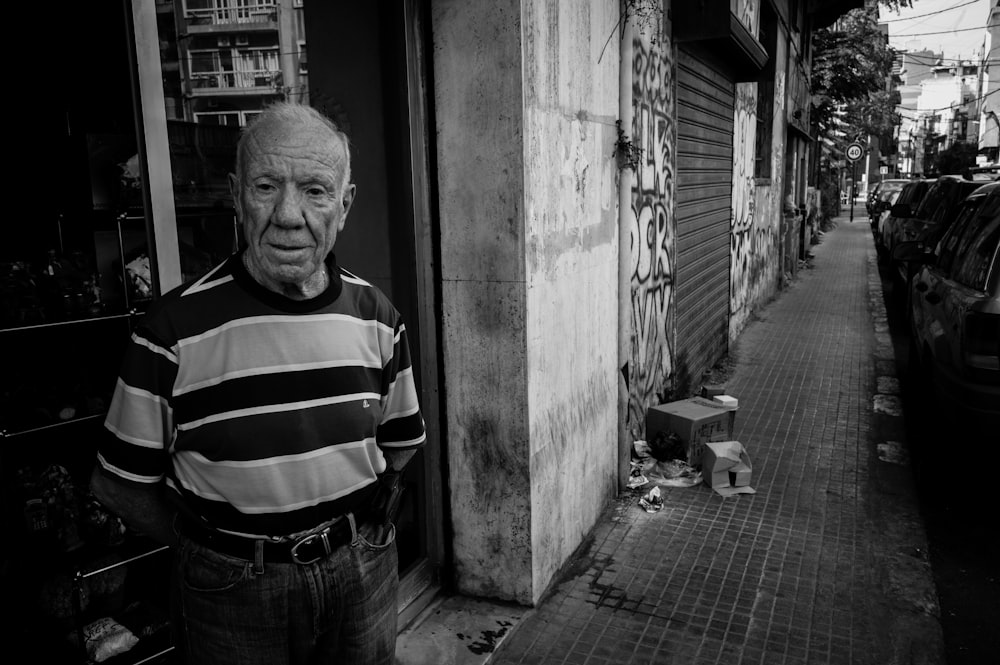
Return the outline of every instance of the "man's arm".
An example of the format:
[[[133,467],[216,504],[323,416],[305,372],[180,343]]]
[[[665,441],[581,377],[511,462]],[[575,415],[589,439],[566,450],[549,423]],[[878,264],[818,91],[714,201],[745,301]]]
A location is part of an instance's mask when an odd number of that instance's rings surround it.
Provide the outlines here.
[[[98,466],[94,470],[91,477],[90,488],[99,501],[109,510],[118,516],[131,528],[161,543],[172,546],[176,544],[177,538],[173,528],[173,521],[176,511],[164,496],[162,483],[146,486],[116,481],[108,477]]]
[[[392,471],[401,472],[416,452],[416,449],[411,449],[394,451],[390,449],[383,449],[382,453],[387,463],[387,471]]]

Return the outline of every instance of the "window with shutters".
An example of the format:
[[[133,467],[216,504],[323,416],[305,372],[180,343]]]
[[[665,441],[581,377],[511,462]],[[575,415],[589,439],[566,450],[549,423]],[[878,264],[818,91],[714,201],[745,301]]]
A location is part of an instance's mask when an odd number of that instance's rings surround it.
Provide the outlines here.
[[[777,18],[770,3],[761,3],[759,40],[767,52],[768,59],[761,72],[757,88],[755,155],[754,176],[759,179],[768,179],[772,177],[771,158],[773,132],[774,100],[777,34]]]

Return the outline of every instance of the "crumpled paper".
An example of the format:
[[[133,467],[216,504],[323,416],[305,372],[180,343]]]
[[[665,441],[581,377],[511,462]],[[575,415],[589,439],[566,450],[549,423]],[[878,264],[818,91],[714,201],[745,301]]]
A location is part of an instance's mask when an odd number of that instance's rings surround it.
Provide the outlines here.
[[[633,489],[641,487],[647,484],[649,481],[642,472],[642,462],[638,460],[630,460],[630,474],[627,483],[628,489]]]
[[[639,499],[639,505],[648,513],[654,513],[659,511],[663,506],[663,500],[660,489],[657,485]]]

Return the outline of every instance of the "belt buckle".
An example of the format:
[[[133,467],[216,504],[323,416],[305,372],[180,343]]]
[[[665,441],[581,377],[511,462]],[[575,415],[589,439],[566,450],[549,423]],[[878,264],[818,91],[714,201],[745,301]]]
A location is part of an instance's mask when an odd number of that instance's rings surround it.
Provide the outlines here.
[[[308,535],[295,542],[290,551],[290,555],[293,562],[302,565],[308,565],[316,562],[325,556],[329,556],[332,552],[329,539],[329,527],[320,532]],[[319,555],[307,560],[299,558],[298,549],[316,541],[322,542],[324,555]]]

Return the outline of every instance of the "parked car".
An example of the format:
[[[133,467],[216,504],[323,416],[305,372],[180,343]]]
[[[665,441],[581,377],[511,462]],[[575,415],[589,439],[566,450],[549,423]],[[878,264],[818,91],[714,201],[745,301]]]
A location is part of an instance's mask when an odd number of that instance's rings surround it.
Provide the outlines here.
[[[866,208],[869,219],[873,224],[878,217],[881,211],[889,209],[891,199],[893,194],[899,192],[905,184],[910,181],[906,179],[886,179],[879,182],[870,190],[866,203]]]
[[[957,214],[960,204],[967,196],[978,188],[986,185],[981,181],[969,180],[957,175],[946,175],[938,177],[930,186],[926,194],[915,209],[904,204],[898,204],[889,211],[898,220],[892,226],[890,234],[883,237],[887,251],[891,253],[896,245],[905,241],[922,240],[929,247],[933,247],[950,225]],[[895,274],[904,288],[909,280],[909,264],[905,262],[895,262]]]
[[[988,165],[990,166],[972,167],[965,170],[962,175],[967,179],[988,182],[1000,180],[1000,165]]]
[[[877,236],[877,230],[881,227],[885,220],[890,214],[891,207],[897,202],[903,190],[898,190],[891,193],[889,199],[881,209],[876,213],[875,217],[870,218],[870,225],[872,229],[873,236]],[[876,249],[878,249],[878,244],[876,241]]]
[[[966,432],[995,438],[1000,429],[1000,255],[1000,181],[980,187],[960,204],[954,223],[948,228],[932,251],[923,241],[906,241],[896,247],[892,256],[918,266],[910,285],[907,308],[912,334],[911,364],[924,381],[920,393],[928,397],[927,408],[943,410],[953,424],[970,427]]]
[[[895,232],[895,226],[903,220],[908,218],[918,206],[936,179],[927,179],[911,180],[905,184],[888,212],[880,216],[873,229],[874,241],[880,259],[887,259],[890,248],[890,238]],[[905,209],[895,207],[900,204],[905,204],[906,216],[898,217],[892,211],[901,212]]]

